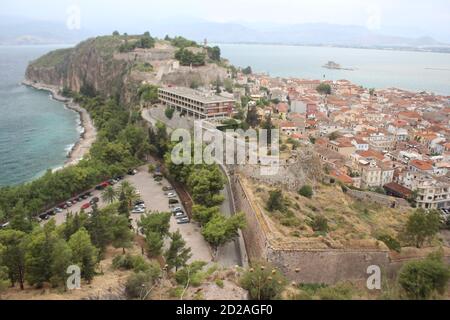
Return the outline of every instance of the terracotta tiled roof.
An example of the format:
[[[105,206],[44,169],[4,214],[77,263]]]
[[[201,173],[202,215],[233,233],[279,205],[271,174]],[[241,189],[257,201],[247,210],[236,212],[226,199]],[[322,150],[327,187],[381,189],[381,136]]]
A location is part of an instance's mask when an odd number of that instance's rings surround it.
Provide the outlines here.
[[[420,170],[424,171],[428,171],[433,169],[432,163],[427,161],[417,160],[412,160],[409,164],[419,169]]]

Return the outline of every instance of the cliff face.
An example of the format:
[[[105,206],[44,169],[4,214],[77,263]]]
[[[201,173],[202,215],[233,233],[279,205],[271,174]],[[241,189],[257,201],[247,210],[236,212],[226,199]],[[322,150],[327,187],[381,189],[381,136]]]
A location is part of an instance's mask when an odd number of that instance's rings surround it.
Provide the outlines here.
[[[154,49],[136,49],[132,52],[124,53],[119,53],[119,47],[125,43],[135,41],[137,37],[110,36],[90,39],[81,43],[74,48],[54,51],[32,62],[28,67],[26,73],[26,79],[31,82],[37,82],[69,89],[75,92],[94,92],[106,97],[119,97],[122,103],[129,104],[137,101],[137,93],[139,86],[143,83],[150,83],[158,85],[170,84],[188,86],[195,85],[206,85],[218,79],[223,80],[227,75],[227,70],[214,64],[208,64],[200,68],[180,67],[174,57],[176,49],[167,42],[158,40]]]
[[[39,82],[51,85],[68,88],[73,91],[78,92],[85,90],[91,90],[106,96],[112,96],[121,95],[123,80],[127,70],[128,62],[126,61],[114,59],[113,52],[120,44],[120,42],[115,43],[111,42],[109,46],[100,38],[88,40],[71,49],[58,50],[50,53],[32,62],[28,67],[26,73],[26,79],[32,82]]]

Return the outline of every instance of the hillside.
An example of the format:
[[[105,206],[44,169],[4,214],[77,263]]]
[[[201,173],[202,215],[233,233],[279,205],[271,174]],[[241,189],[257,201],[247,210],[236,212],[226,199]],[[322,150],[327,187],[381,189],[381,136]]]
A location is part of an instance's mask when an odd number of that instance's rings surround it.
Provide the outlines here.
[[[189,86],[194,85],[206,85],[218,79],[224,79],[228,73],[227,69],[223,66],[223,61],[218,61],[214,63],[207,58],[205,65],[195,67],[187,66],[181,66],[175,58],[175,54],[179,48],[173,45],[173,41],[156,40],[152,48],[134,48],[134,44],[139,43],[143,36],[135,36],[118,35],[92,38],[82,42],[73,48],[53,51],[34,61],[28,66],[25,79],[31,82],[67,88],[75,92],[94,93],[109,97],[117,97],[126,105],[136,100],[139,86],[144,82],[158,85],[167,84]],[[189,50],[206,51],[203,47],[197,47]]]

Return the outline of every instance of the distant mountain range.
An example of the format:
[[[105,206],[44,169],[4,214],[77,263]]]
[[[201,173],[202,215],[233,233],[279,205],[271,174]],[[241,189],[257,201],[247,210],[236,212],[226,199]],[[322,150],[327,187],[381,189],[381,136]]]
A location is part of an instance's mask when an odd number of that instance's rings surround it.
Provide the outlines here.
[[[255,43],[305,45],[316,45],[362,47],[409,48],[425,48],[450,50],[450,45],[438,41],[431,37],[423,36],[415,38],[389,35],[371,31],[364,27],[316,23],[266,26],[254,25],[246,25],[238,23],[222,23],[202,21],[194,21],[177,23],[173,21],[165,23],[150,23],[146,25],[142,24],[142,30],[121,30],[122,32],[135,33],[150,30],[152,34],[161,37],[167,34],[172,36],[181,35],[187,38],[202,41],[206,38],[209,42],[218,43]],[[101,31],[96,28],[70,31],[63,22],[54,22],[38,21],[7,17],[0,17],[0,44],[48,44],[75,43],[100,33],[109,33],[113,31],[114,27],[103,26]]]
[[[194,24],[179,25],[170,24],[157,26],[154,30],[161,34],[165,32],[172,35],[181,33],[186,37],[197,40],[202,40],[206,37],[210,42],[227,43],[266,43],[279,44],[312,45],[349,46],[364,47],[410,47],[414,48],[425,47],[445,47],[450,46],[436,40],[431,37],[424,37],[412,38],[380,34],[359,26],[351,26],[319,23],[297,24],[273,27],[269,29],[260,29],[248,27],[234,23],[224,23],[201,22]]]
[[[58,44],[68,44],[77,43],[80,41],[93,35],[93,33],[85,30],[69,30],[63,22],[40,21],[23,18],[3,16],[0,16],[0,45],[35,45]]]

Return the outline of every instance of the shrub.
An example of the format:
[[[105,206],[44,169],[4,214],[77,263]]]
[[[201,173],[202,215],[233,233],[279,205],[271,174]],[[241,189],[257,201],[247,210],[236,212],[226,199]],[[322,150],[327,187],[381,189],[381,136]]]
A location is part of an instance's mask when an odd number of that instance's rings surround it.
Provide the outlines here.
[[[250,299],[257,300],[270,300],[275,299],[279,297],[283,291],[287,283],[287,281],[283,274],[278,270],[262,265],[258,264],[244,272],[240,280],[241,287],[249,291]]]
[[[278,211],[276,210],[282,211],[284,208],[284,200],[282,192],[279,188],[270,192],[269,197],[269,199],[267,203],[267,209],[271,212]]]
[[[175,111],[175,109],[173,108],[167,107],[169,108],[166,108],[165,112],[165,116],[169,119],[172,119]]]
[[[129,276],[126,283],[125,288],[125,292],[128,298],[132,299],[141,298],[141,300],[151,287],[153,278],[149,274],[142,272],[138,272],[140,273],[135,273]]]
[[[216,285],[220,288],[224,288],[224,281],[221,279],[216,279],[215,281]]]
[[[149,272],[154,275],[154,274],[158,273],[159,267],[157,264],[147,262],[144,257],[140,256],[136,256],[128,254],[122,255],[114,257],[112,265],[114,269],[133,270],[136,272]]]
[[[311,199],[313,195],[313,191],[311,186],[307,185],[305,185],[297,192],[302,196]]]
[[[399,284],[403,290],[406,297],[410,299],[429,299],[439,294],[443,295],[446,291],[448,282],[450,278],[450,268],[442,261],[442,255],[438,254],[434,254],[421,261],[413,261],[404,265],[400,272],[398,279]]]
[[[318,290],[317,293],[318,297],[322,300],[349,300],[352,298],[353,290],[352,285],[348,283],[339,283],[332,287],[326,287]]]
[[[314,216],[310,224],[311,227],[314,231],[319,232],[328,232],[329,229],[328,224],[328,220],[323,216]]]
[[[377,237],[377,240],[382,241],[389,249],[394,251],[399,252],[401,251],[401,245],[399,241],[390,235],[384,234]]]
[[[206,265],[206,262],[200,261],[196,261],[182,269],[176,272],[175,277],[176,282],[180,285],[184,286],[188,285],[187,284],[189,280],[190,285],[195,286],[199,286],[203,280],[203,276],[202,278],[201,272]]]

